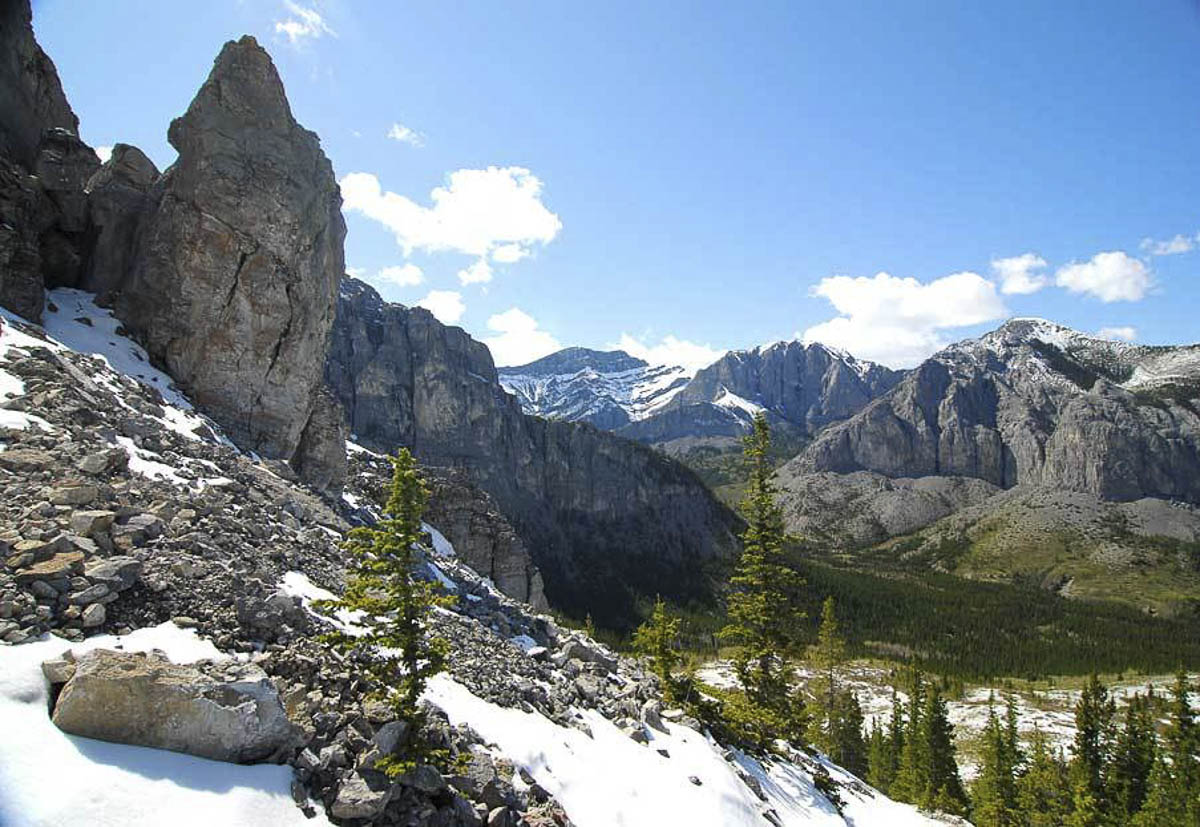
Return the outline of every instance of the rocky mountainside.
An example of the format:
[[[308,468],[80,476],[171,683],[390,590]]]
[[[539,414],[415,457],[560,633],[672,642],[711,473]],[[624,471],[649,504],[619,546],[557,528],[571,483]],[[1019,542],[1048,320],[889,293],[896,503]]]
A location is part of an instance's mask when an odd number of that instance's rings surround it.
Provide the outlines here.
[[[883,543],[889,553],[943,570],[974,577],[1032,582],[1075,596],[1121,600],[1159,612],[1188,614],[1200,603],[1200,486],[1200,346],[1150,347],[1101,340],[1041,319],[1014,319],[987,335],[950,346],[905,376],[897,386],[846,421],[831,425],[776,475],[790,528],[834,548],[861,548]]]
[[[959,476],[978,478],[1004,488],[1023,483],[1089,492],[1113,501],[1157,497],[1200,503],[1200,347],[1144,347],[1096,339],[1041,319],[1015,319],[984,336],[948,347],[907,375],[895,388],[846,421],[827,428],[791,465],[791,472],[870,470],[890,477]]]
[[[517,398],[526,413],[550,419],[585,422],[606,430],[616,430],[632,422],[646,418],[667,403],[687,382],[687,373],[683,368],[671,366],[653,366],[622,351],[597,351],[573,346],[522,366],[498,368],[499,380],[503,387]]]
[[[649,449],[584,424],[542,419],[524,414],[517,400],[502,389],[488,349],[458,328],[442,325],[427,310],[386,303],[367,284],[348,278],[343,280],[325,377],[345,412],[353,441],[383,454],[407,445],[425,465],[461,469],[496,502],[531,552],[552,604],[591,611],[599,622],[628,624],[634,594],[660,592],[683,598],[709,594],[707,567],[728,559],[735,549],[734,518],[689,470]]]
[[[732,351],[699,372],[665,405],[646,418],[622,430],[621,434],[646,442],[668,446],[676,442],[692,447],[697,438],[726,438],[743,436],[757,411],[765,411],[780,437],[793,442],[813,437],[823,426],[849,417],[896,384],[902,374],[816,343],[807,345],[792,340],[743,351]]]

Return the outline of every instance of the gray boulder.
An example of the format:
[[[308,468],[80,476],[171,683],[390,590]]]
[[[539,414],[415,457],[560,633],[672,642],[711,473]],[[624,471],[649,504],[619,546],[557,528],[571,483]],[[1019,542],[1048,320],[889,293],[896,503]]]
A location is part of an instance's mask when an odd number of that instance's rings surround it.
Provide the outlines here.
[[[222,761],[248,763],[279,759],[293,741],[296,732],[286,715],[274,686],[261,670],[251,665],[232,666],[225,675],[215,676],[193,666],[176,665],[156,655],[133,654],[100,649],[81,655],[55,706],[52,719],[59,728],[71,734],[108,741],[165,749]]]

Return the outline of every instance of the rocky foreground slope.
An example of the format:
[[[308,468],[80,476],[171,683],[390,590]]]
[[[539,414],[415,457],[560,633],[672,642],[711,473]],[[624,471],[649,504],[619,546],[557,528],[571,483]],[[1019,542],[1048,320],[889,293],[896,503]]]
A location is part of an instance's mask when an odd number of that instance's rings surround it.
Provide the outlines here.
[[[9,825],[88,823],[150,824],[167,812],[181,823],[521,825],[698,824],[926,824],[927,819],[828,766],[844,802],[840,813],[812,783],[817,759],[802,754],[765,764],[713,742],[676,711],[664,709],[655,679],[641,667],[500,593],[461,560],[433,525],[423,575],[443,583],[454,603],[431,617],[430,631],[451,643],[450,670],[428,686],[433,740],[459,759],[449,774],[422,766],[392,782],[373,769],[379,757],[399,748],[412,733],[367,698],[372,686],[317,638],[332,623],[353,623],[316,614],[310,602],[340,588],[342,559],[338,544],[353,521],[371,519],[386,460],[356,448],[350,495],[333,505],[299,484],[288,464],[244,453],[187,401],[86,293],[62,288],[49,294],[45,330],[0,313],[0,684],[0,822]],[[429,518],[462,509],[435,505]],[[281,762],[280,768],[226,762]]]

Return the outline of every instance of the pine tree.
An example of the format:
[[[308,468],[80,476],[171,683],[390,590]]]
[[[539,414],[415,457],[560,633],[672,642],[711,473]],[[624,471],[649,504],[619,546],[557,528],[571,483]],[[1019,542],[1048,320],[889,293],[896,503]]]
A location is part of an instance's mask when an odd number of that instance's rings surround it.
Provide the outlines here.
[[[867,740],[867,756],[868,770],[866,779],[869,784],[887,795],[894,774],[892,767],[892,751],[888,736],[878,720],[874,720]]]
[[[926,750],[929,762],[925,792],[920,802],[924,807],[956,815],[965,815],[969,808],[968,801],[959,776],[953,734],[953,728],[949,721],[946,702],[935,685],[928,694],[921,733],[927,744]]]
[[[841,703],[836,682],[836,670],[845,660],[846,644],[839,632],[835,610],[834,598],[830,595],[824,602],[817,643],[809,649],[809,659],[813,666],[816,675],[809,688],[816,701],[817,712],[811,716],[809,740],[821,750],[832,757],[835,748],[836,732],[840,726],[837,715]]]
[[[984,742],[980,772],[972,787],[971,793],[973,822],[979,827],[1012,827],[1018,823],[1017,814],[1015,771],[1016,748],[1013,742],[1015,738],[1015,723],[1009,721],[1008,726],[1002,727],[994,706],[994,697],[989,696],[988,719],[983,735]],[[1009,709],[1014,709],[1010,701]]]
[[[1162,747],[1148,779],[1146,801],[1133,822],[1138,827],[1163,827],[1179,824],[1193,825],[1200,824],[1200,759],[1196,756],[1200,747],[1200,732],[1188,700],[1190,688],[1186,673],[1177,673],[1170,704],[1171,720],[1164,734]]]
[[[843,690],[838,693],[834,711],[831,748],[828,754],[835,763],[860,778],[866,777],[868,771],[867,756],[867,747],[863,737],[864,718],[861,707],[854,692]]]
[[[804,615],[797,607],[798,592],[805,582],[786,562],[784,555],[785,532],[781,507],[776,503],[769,459],[770,435],[765,415],[760,412],[754,420],[752,433],[744,439],[744,452],[750,472],[746,495],[740,507],[748,526],[742,536],[743,550],[731,579],[732,590],[728,600],[729,622],[719,634],[739,646],[732,660],[734,669],[745,695],[726,704],[735,728],[741,728],[761,748],[767,748],[776,737],[799,742],[804,732],[802,703],[792,691],[787,653],[793,643],[793,627]]]
[[[1073,795],[1077,805],[1090,800],[1097,811],[1103,811],[1106,805],[1105,782],[1111,750],[1112,730],[1115,707],[1106,689],[1094,673],[1085,685],[1075,709],[1076,730],[1072,766],[1072,777]]]
[[[414,733],[425,723],[419,702],[427,680],[445,668],[447,642],[426,636],[425,623],[430,609],[446,600],[438,595],[440,585],[415,578],[416,551],[423,539],[421,520],[428,494],[411,454],[402,448],[392,460],[393,477],[381,520],[374,526],[353,528],[342,548],[349,554],[346,590],[340,598],[316,603],[322,613],[355,612],[359,635],[339,630],[327,634],[324,639],[350,660],[374,683],[373,697],[388,704],[398,720],[406,721]],[[445,757],[428,747],[428,739],[417,736],[408,738],[405,756],[384,756],[375,766],[390,775],[399,775],[423,759],[437,761]]]
[[[915,804],[920,804],[928,786],[929,775],[929,762],[928,741],[924,734],[925,692],[923,677],[919,671],[911,675],[907,720],[904,730],[899,763],[889,794],[898,800]]]
[[[1107,780],[1107,798],[1111,806],[1110,814],[1119,822],[1126,823],[1140,810],[1145,801],[1149,776],[1155,761],[1157,750],[1153,711],[1154,697],[1152,688],[1147,695],[1134,694],[1125,710],[1124,723],[1116,738],[1110,771]]]
[[[663,688],[664,694],[670,703],[676,701],[676,682],[673,677],[673,672],[679,662],[679,655],[677,649],[681,620],[670,613],[661,597],[658,596],[651,617],[636,630],[633,637],[633,646],[636,653],[649,659],[652,671],[657,675]]]
[[[1029,827],[1057,827],[1063,823],[1069,810],[1069,791],[1066,765],[1051,752],[1045,735],[1040,729],[1036,729],[1031,740],[1029,766],[1017,782],[1017,806],[1021,819],[1020,823]]]

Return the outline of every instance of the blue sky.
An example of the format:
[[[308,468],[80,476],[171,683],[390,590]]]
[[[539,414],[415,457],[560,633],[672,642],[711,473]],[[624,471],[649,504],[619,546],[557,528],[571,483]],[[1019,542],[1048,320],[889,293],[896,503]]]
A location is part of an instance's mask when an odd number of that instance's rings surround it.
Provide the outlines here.
[[[165,167],[175,155],[165,140],[168,121],[185,110],[225,39],[255,35],[276,60],[298,121],[318,133],[347,195],[346,261],[393,301],[430,304],[438,314],[490,343],[499,363],[523,361],[561,344],[605,347],[621,341],[640,356],[699,364],[716,352],[796,336],[816,338],[895,365],[910,365],[942,344],[989,329],[1007,315],[1041,315],[1090,332],[1107,329],[1149,344],[1200,340],[1200,6],[1195,0],[969,3],[394,2],[210,0],[203,7],[153,0],[34,0],[35,30],[56,64],[89,144],[134,143]]]

